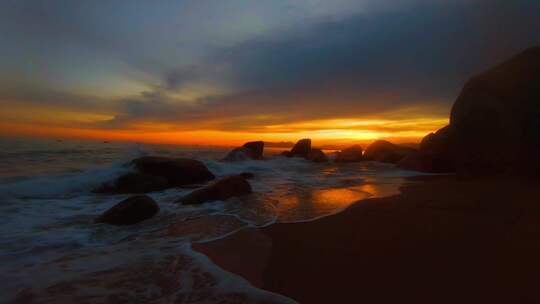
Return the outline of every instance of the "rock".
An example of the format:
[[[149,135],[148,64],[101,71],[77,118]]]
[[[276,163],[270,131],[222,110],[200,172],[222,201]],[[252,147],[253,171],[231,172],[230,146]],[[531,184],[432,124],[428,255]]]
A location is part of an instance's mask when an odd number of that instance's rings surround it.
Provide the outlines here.
[[[255,160],[259,160],[263,158],[264,146],[264,141],[256,141],[254,142],[249,142],[245,144],[241,147],[233,149],[222,161],[236,161]]]
[[[384,140],[379,140],[374,142],[365,149],[364,158],[367,160],[383,162],[388,163],[397,163],[406,156],[414,152],[415,150],[411,148],[396,145]]]
[[[153,199],[145,195],[138,195],[126,199],[117,204],[95,219],[95,223],[105,223],[115,225],[130,225],[135,224],[152,217],[159,211],[159,207]]]
[[[354,145],[352,146],[347,148],[342,150],[342,151],[337,153],[336,156],[335,161],[338,162],[358,162],[364,160],[362,147],[359,145]]]
[[[243,147],[249,149],[250,153],[249,156],[253,159],[254,159],[258,160],[263,158],[264,148],[264,142],[262,141],[256,141],[252,142],[249,142],[243,145]]]
[[[239,175],[245,179],[249,179],[254,178],[254,174],[249,172],[243,172],[239,174]]]
[[[111,183],[107,183],[94,190],[94,192],[101,193],[143,193],[162,190],[175,187],[205,182],[214,179],[215,177],[202,162],[196,160],[179,158],[153,157],[144,157],[133,160],[131,164],[135,166],[136,172],[124,174]]]
[[[126,174],[120,177],[115,181],[111,184],[106,184],[95,190],[94,192],[101,193],[143,193],[163,190],[168,188],[169,184],[167,179],[163,177],[144,174],[135,172]]]
[[[293,157],[293,153],[292,155],[291,151],[283,151],[281,154],[286,157]]]
[[[324,152],[322,150],[318,149],[311,149],[311,150],[308,154],[307,159],[313,162],[319,163],[328,162],[328,158]]]
[[[454,161],[450,159],[434,154],[419,152],[414,152],[406,156],[402,159],[396,164],[399,168],[407,170],[423,172],[430,173],[446,173],[453,172],[455,169]]]
[[[252,188],[245,178],[239,175],[233,175],[220,179],[209,185],[194,191],[176,201],[177,203],[188,204],[199,204],[210,201],[221,200],[225,200],[232,197],[248,194],[252,192]]]
[[[222,161],[230,162],[241,161],[251,160],[252,159],[250,156],[251,151],[247,148],[243,147],[239,147],[234,149],[230,152],[227,155]]]
[[[300,157],[307,158],[309,153],[311,150],[311,139],[300,139],[295,145],[290,152],[291,157]]]
[[[510,173],[539,175],[540,161],[538,157],[540,149],[540,46],[525,51],[505,62],[474,77],[467,82],[453,106],[450,117],[450,125],[454,131],[455,141],[459,147],[456,151],[456,165],[461,172],[480,173]],[[502,150],[501,145],[508,147]]]
[[[133,160],[132,163],[139,173],[166,178],[169,184],[169,187],[174,187],[205,182],[214,179],[215,177],[202,162],[193,159],[177,158],[155,157],[150,156],[146,157],[143,157]]]

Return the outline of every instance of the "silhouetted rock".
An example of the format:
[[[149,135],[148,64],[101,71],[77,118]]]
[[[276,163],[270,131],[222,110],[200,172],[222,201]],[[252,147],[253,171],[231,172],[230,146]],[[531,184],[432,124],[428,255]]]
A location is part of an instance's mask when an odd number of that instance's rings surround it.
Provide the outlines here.
[[[446,157],[441,157],[440,155],[428,153],[419,152],[414,152],[406,156],[397,163],[397,166],[402,169],[430,173],[446,173],[453,172],[455,169],[454,160]]]
[[[256,141],[254,142],[249,142],[245,144],[241,147],[233,149],[222,161],[234,161],[255,160],[259,160],[263,158],[264,146],[264,141]]]
[[[113,183],[109,184],[104,184],[99,188],[94,191],[100,193],[143,193],[155,191],[159,191],[168,188],[169,186],[168,180],[164,177],[145,174],[135,172],[123,175],[116,179]]]
[[[286,157],[293,157],[293,155],[291,151],[283,151],[281,154]]]
[[[328,158],[324,152],[322,150],[318,149],[311,149],[311,150],[308,154],[307,159],[313,162],[319,163],[328,162]]]
[[[396,145],[384,140],[379,140],[374,142],[366,148],[364,154],[364,158],[367,160],[383,162],[388,163],[397,163],[406,156],[416,151],[411,148]]]
[[[152,217],[159,211],[159,207],[153,199],[145,195],[138,195],[126,199],[117,204],[95,219],[95,223],[105,223],[115,225],[130,225],[135,224]]]
[[[249,172],[241,172],[243,173],[238,174],[242,177],[246,179],[249,179],[254,178],[254,174]]]
[[[456,152],[456,162],[459,171],[474,173],[526,173],[539,174],[540,160],[538,156],[540,152],[540,46],[525,51],[505,62],[469,80],[466,84],[453,106],[450,118],[450,125],[455,132],[454,139],[459,148]]]
[[[363,148],[359,145],[354,145],[345,149],[344,149],[336,154],[335,162],[358,162],[364,160],[363,153]]]
[[[214,179],[215,177],[202,162],[196,160],[179,158],[153,157],[144,157],[133,160],[131,163],[135,168],[136,172],[124,174],[112,182],[105,184],[94,190],[94,192],[101,193],[143,193],[162,190],[169,188],[205,182]]]
[[[455,171],[463,175],[519,174],[536,175],[540,172],[540,108],[540,46],[525,51],[507,61],[472,78],[467,82],[453,106],[450,117],[450,125],[426,136],[422,141],[419,154],[398,165],[404,168],[430,172]]]
[[[225,200],[232,197],[248,194],[252,192],[252,188],[245,178],[239,175],[235,175],[222,178],[205,187],[196,190],[176,201],[177,203],[188,204],[199,204],[210,201],[221,200]]]
[[[138,172],[149,175],[163,177],[167,179],[170,187],[180,186],[205,182],[214,179],[215,177],[202,162],[193,159],[177,158],[155,157],[149,156],[139,158],[132,161]]]
[[[311,139],[300,139],[294,146],[291,151],[287,153],[287,151],[281,153],[285,156],[290,157],[298,157],[307,158],[309,153],[311,150]]]

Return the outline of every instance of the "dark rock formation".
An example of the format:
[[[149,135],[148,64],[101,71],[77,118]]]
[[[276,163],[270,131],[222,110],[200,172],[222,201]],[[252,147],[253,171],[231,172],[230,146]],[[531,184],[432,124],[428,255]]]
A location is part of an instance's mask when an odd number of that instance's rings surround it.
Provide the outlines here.
[[[397,163],[406,156],[416,151],[414,149],[406,147],[396,145],[384,140],[379,140],[374,142],[366,148],[364,154],[364,158],[367,160],[383,162],[388,163]]]
[[[256,141],[254,142],[249,142],[245,144],[241,147],[233,149],[222,161],[234,161],[255,160],[259,160],[263,158],[264,146],[264,141]]]
[[[311,139],[300,139],[295,145],[290,152],[291,153],[285,153],[285,152],[282,154],[288,157],[300,157],[307,158],[309,153],[311,150]]]
[[[291,154],[294,156],[302,157],[307,158],[308,155],[311,150],[311,139],[300,139],[291,150]]]
[[[245,179],[250,179],[254,178],[254,174],[250,172],[243,172],[239,174],[239,175]]]
[[[142,193],[163,190],[169,188],[205,182],[214,179],[215,177],[202,162],[196,160],[180,158],[150,157],[142,157],[134,160],[130,163],[135,167],[136,172],[123,175],[111,183],[103,185],[94,191],[101,193]]]
[[[311,150],[308,154],[307,159],[313,162],[319,163],[328,162],[328,158],[324,152],[322,150],[318,149],[311,149]]]
[[[456,171],[462,175],[486,175],[499,174],[540,175],[540,161],[538,157],[540,153],[540,46],[522,52],[509,60],[474,77],[467,82],[453,106],[450,117],[450,125],[426,136],[421,143],[420,154],[414,155],[399,165],[405,168],[429,172]]]
[[[167,179],[165,177],[149,175],[135,172],[133,173],[128,173],[117,178],[113,183],[109,184],[104,184],[99,188],[95,190],[95,192],[102,193],[143,193],[162,190],[168,188],[169,184]]]
[[[359,145],[354,145],[352,146],[347,148],[342,150],[342,151],[337,153],[336,156],[335,161],[338,162],[358,162],[364,160],[363,153],[363,148]]]
[[[235,175],[222,178],[209,185],[194,191],[176,201],[177,203],[188,204],[199,204],[210,201],[221,200],[225,200],[232,197],[248,194],[252,192],[252,188],[245,178],[239,175]]]
[[[95,219],[95,223],[105,223],[115,225],[132,225],[152,217],[159,211],[159,207],[155,201],[146,195],[138,195],[126,199],[117,204]]]
[[[540,46],[525,51],[505,62],[469,80],[453,106],[450,117],[450,125],[454,133],[454,140],[459,147],[455,152],[457,169],[462,172],[479,173],[499,173],[538,174],[540,167],[539,155],[540,151]]]

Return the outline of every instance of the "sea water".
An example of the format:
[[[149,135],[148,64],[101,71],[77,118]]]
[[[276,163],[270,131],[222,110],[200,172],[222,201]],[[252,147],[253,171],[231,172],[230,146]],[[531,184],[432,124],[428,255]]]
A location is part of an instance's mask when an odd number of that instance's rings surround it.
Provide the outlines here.
[[[205,256],[190,249],[193,242],[206,242],[225,237],[242,229],[263,227],[277,223],[310,221],[337,213],[359,200],[396,194],[404,178],[415,173],[399,170],[391,165],[368,162],[343,164],[330,163],[318,164],[299,159],[279,156],[280,149],[265,149],[265,160],[228,163],[220,161],[231,148],[212,147],[160,145],[95,141],[3,138],[0,142],[0,279],[0,302],[22,301],[42,303],[254,303],[294,303],[292,299],[255,288],[242,278],[218,268]],[[136,225],[119,227],[93,223],[94,218],[129,195],[114,195],[94,194],[92,190],[134,169],[128,165],[130,160],[145,155],[194,158],[201,161],[218,177],[250,171],[255,177],[250,180],[254,193],[248,196],[194,206],[185,206],[173,203],[177,198],[192,191],[195,186],[148,193],[160,205],[160,212],[154,217]]]

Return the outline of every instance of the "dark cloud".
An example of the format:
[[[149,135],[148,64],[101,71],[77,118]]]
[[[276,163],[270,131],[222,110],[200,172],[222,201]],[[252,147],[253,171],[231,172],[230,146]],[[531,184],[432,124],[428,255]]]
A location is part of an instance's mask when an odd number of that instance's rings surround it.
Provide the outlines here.
[[[7,42],[0,42],[4,55],[0,63],[10,64],[6,57],[22,55],[22,60],[12,60],[22,67],[28,53],[40,53],[36,56],[49,65],[64,64],[84,76],[85,67],[65,61],[63,53],[74,44],[94,56],[111,56],[151,74],[162,81],[158,84],[152,83],[140,95],[112,98],[108,106],[90,96],[68,94],[51,89],[24,97],[26,86],[14,93],[18,100],[41,100],[46,103],[89,109],[95,104],[119,114],[106,126],[118,127],[143,121],[175,123],[179,128],[207,128],[233,130],[256,129],[264,125],[311,119],[370,116],[398,109],[415,107],[421,112],[443,115],[459,92],[461,86],[471,76],[523,49],[540,43],[540,2],[533,0],[505,1],[501,0],[439,1],[416,0],[400,1],[341,1],[349,10],[335,10],[328,16],[333,2],[317,1],[296,2],[292,5],[289,1],[257,2],[252,14],[241,14],[242,1],[232,1],[228,10],[220,5],[208,7],[215,14],[206,16],[201,1],[165,1],[161,7],[140,1],[131,2],[128,9],[121,1],[99,2],[60,1],[31,3],[24,1],[7,0],[0,5],[0,33],[12,34]],[[189,84],[226,87],[226,92],[216,96],[213,92],[195,101],[188,101],[180,97]],[[209,20],[219,16],[219,12],[225,16],[219,22]],[[7,99],[8,95],[0,91],[0,98]],[[315,9],[319,2],[326,9]]]

